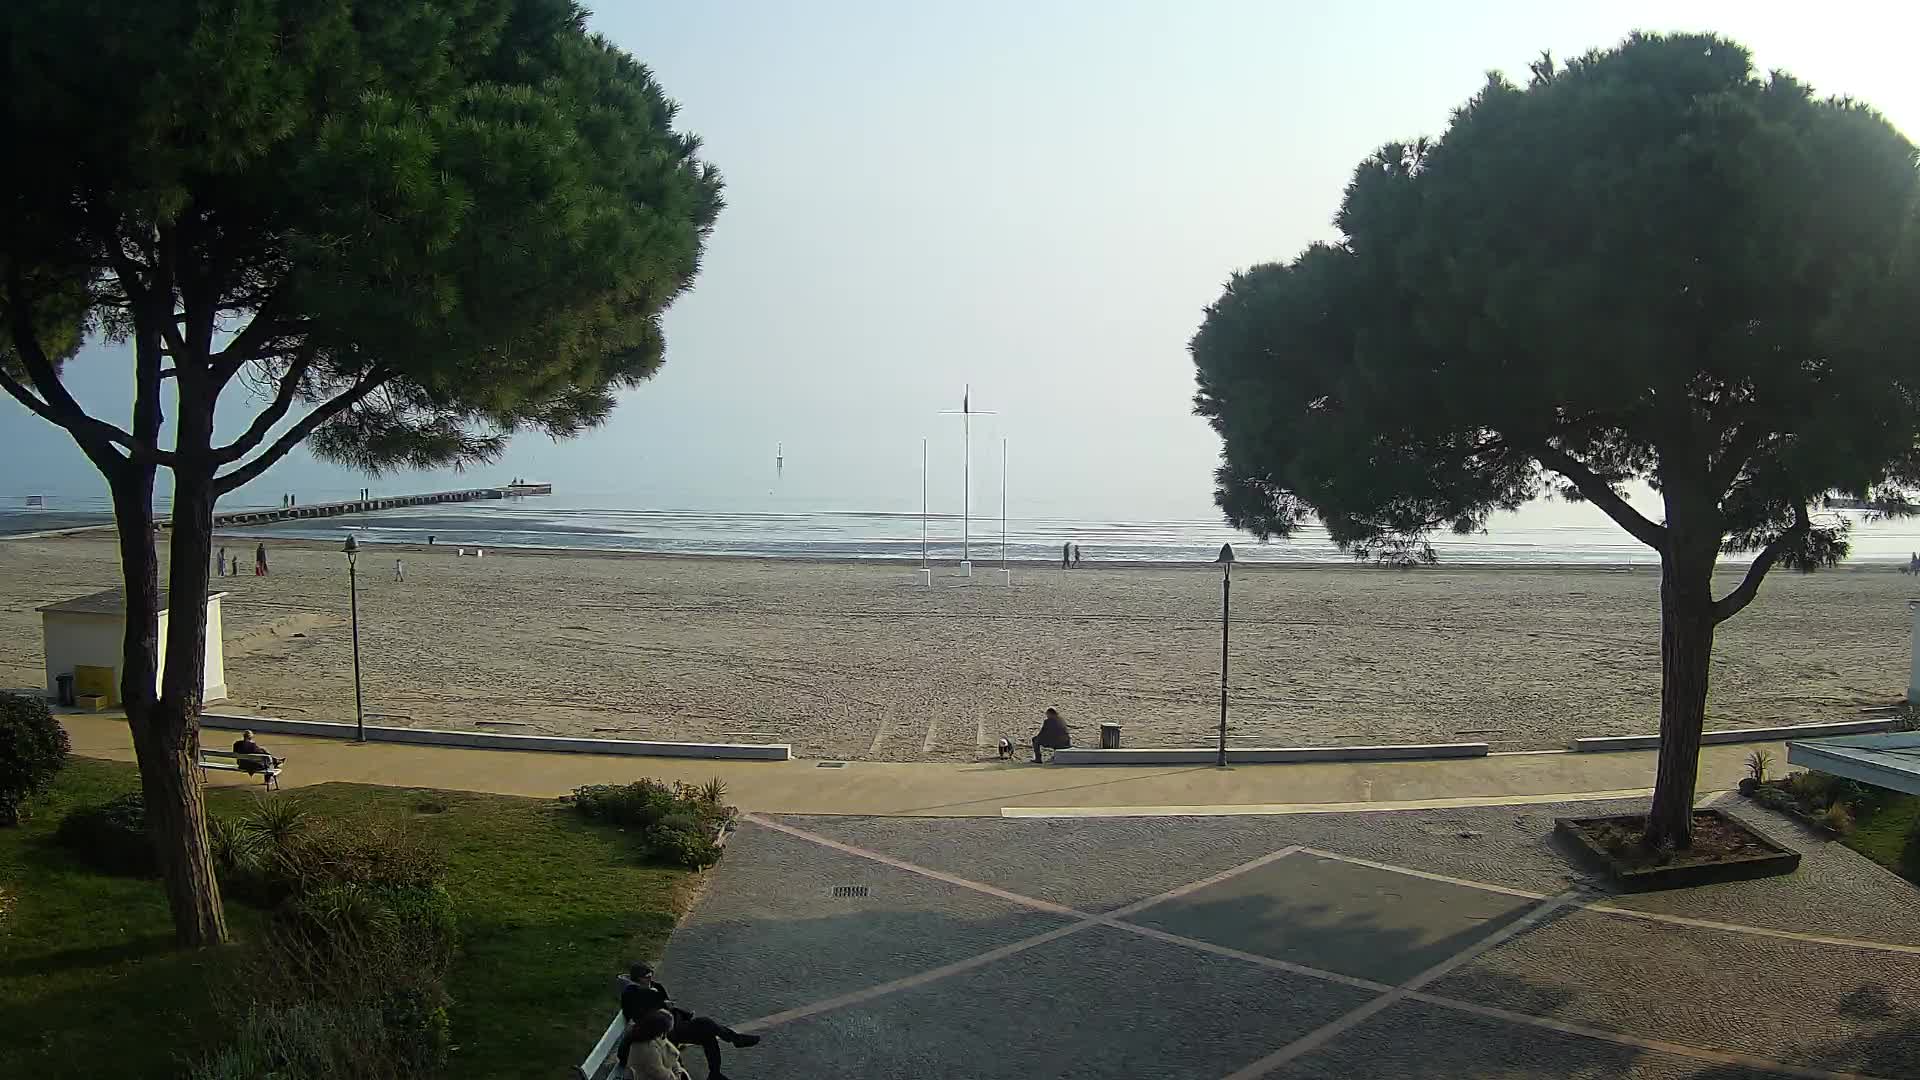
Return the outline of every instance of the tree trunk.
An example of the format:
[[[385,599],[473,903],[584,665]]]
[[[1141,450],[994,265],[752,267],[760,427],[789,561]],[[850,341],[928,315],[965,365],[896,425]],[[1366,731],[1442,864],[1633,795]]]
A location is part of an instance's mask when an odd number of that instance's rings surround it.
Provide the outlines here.
[[[147,826],[153,841],[179,943],[189,946],[215,945],[227,941],[227,929],[209,842],[198,766],[198,731],[194,715],[184,715],[164,701],[156,703],[146,722],[134,725],[135,749],[140,762]]]
[[[172,599],[204,595],[211,518],[206,486],[199,486],[197,500],[206,505],[206,528],[198,532],[200,590],[181,578],[184,557],[177,529],[171,563],[167,681],[171,690],[183,679],[191,683],[191,699],[155,691],[159,667],[158,616],[161,607],[152,505],[154,469],[133,464],[111,479],[126,595],[121,690],[141,775],[147,822],[179,943],[189,946],[214,945],[228,939],[207,833],[199,771],[197,726],[205,626],[205,603],[174,604]],[[195,488],[184,484],[188,506],[195,504]]]
[[[1647,819],[1646,842],[1651,845],[1669,844],[1677,848],[1691,847],[1692,817],[1715,626],[1711,587],[1715,546],[1685,545],[1676,542],[1662,555],[1661,626],[1662,683],[1659,757],[1654,799]]]
[[[148,725],[150,752],[157,768],[143,771],[148,824],[157,847],[178,937],[184,945],[211,945],[228,940],[223,908],[213,864],[197,763],[207,627],[205,598],[208,586],[213,500],[210,475],[200,476],[184,465],[176,467],[168,581],[170,605],[164,674],[152,723]]]

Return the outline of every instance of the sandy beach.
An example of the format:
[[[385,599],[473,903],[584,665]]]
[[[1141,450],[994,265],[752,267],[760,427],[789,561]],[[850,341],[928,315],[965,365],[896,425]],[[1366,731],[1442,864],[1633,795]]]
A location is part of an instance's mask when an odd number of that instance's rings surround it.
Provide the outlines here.
[[[792,742],[797,756],[881,760],[974,759],[1001,737],[1025,738],[1046,705],[1060,707],[1081,743],[1095,741],[1098,721],[1120,722],[1128,746],[1188,744],[1212,740],[1218,720],[1220,579],[1216,568],[1016,567],[1012,590],[937,569],[933,589],[918,588],[912,566],[498,552],[475,560],[448,549],[367,549],[359,563],[363,674],[369,720],[403,725],[617,737]],[[1230,736],[1248,746],[1487,740],[1498,750],[1557,748],[1576,735],[1653,732],[1658,724],[1657,574],[1652,571],[1315,568],[1243,568],[1234,575]],[[1774,574],[1754,605],[1720,630],[1709,710],[1709,727],[1854,719],[1857,706],[1897,701],[1906,687],[1909,579],[1881,565],[1812,575]],[[223,579],[229,708],[292,718],[352,720],[353,698],[345,557],[331,546],[274,543],[271,577]],[[94,535],[0,542],[0,686],[37,687],[43,682],[38,606],[118,584],[111,537]],[[227,541],[250,562],[252,539]],[[406,559],[406,581],[393,581],[394,558]]]

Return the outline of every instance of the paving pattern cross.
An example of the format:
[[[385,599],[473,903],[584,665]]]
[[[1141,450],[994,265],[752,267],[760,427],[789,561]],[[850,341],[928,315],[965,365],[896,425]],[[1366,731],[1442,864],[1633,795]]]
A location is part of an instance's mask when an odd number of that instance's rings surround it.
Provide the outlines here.
[[[1101,926],[1190,950],[1364,991],[1374,996],[1269,1054],[1228,1073],[1223,1080],[1253,1080],[1270,1075],[1382,1013],[1408,1001],[1506,1023],[1606,1042],[1638,1051],[1653,1051],[1711,1065],[1830,1080],[1874,1080],[1864,1074],[1810,1068],[1754,1055],[1654,1039],[1463,1000],[1426,989],[1482,955],[1574,911],[1805,943],[1919,956],[1920,946],[1796,932],[1642,911],[1610,904],[1579,888],[1548,894],[1443,875],[1293,844],[1160,893],[1105,911],[1088,911],[953,874],[819,834],[778,819],[749,814],[745,822],[808,843],[1039,912],[1070,919],[1068,923],[951,962],[765,1015],[736,1026],[743,1031],[760,1032],[948,979]],[[1511,920],[1472,939],[1408,978],[1390,983],[1215,943],[1136,921],[1138,916],[1284,860],[1301,855],[1524,901]]]

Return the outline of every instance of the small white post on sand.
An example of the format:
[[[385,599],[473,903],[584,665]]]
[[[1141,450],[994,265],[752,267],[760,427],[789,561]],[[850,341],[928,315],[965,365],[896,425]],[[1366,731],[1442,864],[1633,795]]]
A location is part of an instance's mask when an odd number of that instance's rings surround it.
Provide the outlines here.
[[[1910,704],[1920,704],[1920,600],[1909,600],[1908,604],[1912,625],[1910,674],[1906,700]]]
[[[928,472],[927,439],[923,436],[922,443],[923,503],[922,518],[923,531],[922,554],[922,564],[919,572],[920,584],[924,587],[931,587],[931,572],[929,562],[928,527]]]
[[[1002,515],[1001,546],[1001,565],[998,572],[1003,586],[1011,586],[1010,571],[1007,565],[1007,510],[1008,440],[1003,436]]]

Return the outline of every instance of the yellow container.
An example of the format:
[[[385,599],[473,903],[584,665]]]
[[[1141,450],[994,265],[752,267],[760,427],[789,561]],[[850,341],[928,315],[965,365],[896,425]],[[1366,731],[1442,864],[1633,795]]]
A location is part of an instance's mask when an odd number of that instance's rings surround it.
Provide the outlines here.
[[[108,666],[76,665],[74,671],[76,701],[92,696],[102,698],[104,708],[117,705],[117,681],[114,668]]]

